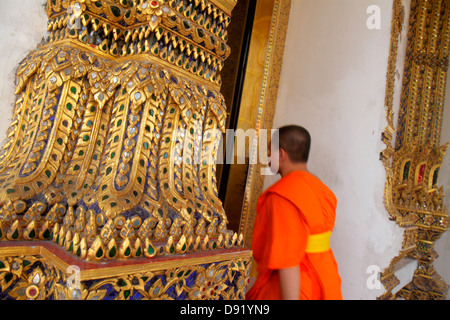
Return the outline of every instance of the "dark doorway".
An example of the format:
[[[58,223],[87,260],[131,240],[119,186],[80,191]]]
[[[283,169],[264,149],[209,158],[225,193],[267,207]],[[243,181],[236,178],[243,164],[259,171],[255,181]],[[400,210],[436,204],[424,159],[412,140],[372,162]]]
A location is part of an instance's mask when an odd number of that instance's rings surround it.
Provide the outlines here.
[[[232,17],[230,25],[228,29],[228,43],[231,48],[231,54],[225,63],[224,67],[221,74],[223,84],[221,91],[225,99],[228,108],[227,115],[227,129],[237,129],[242,94],[244,83],[254,19],[257,0],[239,0],[232,13]],[[233,206],[227,205],[227,190],[229,185],[230,179],[231,164],[224,161],[224,164],[217,164],[217,180],[220,199],[224,205],[229,222],[228,228],[238,233],[244,194],[242,191],[242,198],[240,202],[233,196]],[[243,166],[240,174],[241,180],[245,180],[248,164],[236,166]],[[245,188],[245,181],[240,181],[239,187]],[[226,143],[233,143],[233,141],[224,141],[223,146],[225,151]]]

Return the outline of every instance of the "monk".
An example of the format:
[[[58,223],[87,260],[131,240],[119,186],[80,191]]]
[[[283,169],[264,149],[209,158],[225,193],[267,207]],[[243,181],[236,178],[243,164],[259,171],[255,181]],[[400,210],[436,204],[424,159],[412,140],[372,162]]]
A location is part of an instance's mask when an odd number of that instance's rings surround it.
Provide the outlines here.
[[[279,145],[272,148],[271,159],[279,159],[278,172],[282,178],[261,195],[257,205],[257,214],[253,234],[252,248],[257,268],[257,278],[246,296],[246,300],[342,300],[341,282],[336,261],[330,246],[330,237],[335,223],[337,199],[328,187],[308,171],[307,164],[311,143],[311,137],[307,130],[298,126],[289,126],[279,129]]]

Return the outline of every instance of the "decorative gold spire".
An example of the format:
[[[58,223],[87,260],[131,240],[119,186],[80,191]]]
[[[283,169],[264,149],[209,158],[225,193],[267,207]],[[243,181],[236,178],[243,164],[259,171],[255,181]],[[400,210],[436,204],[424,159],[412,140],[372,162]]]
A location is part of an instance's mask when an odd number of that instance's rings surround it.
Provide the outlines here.
[[[195,76],[209,83],[220,86],[221,82],[219,73],[223,66],[225,59],[230,55],[230,48],[226,43],[228,39],[227,28],[231,20],[230,15],[236,1],[176,0],[113,0],[87,0],[81,1],[67,0],[47,1],[46,11],[49,18],[48,27],[49,36],[46,40],[50,43],[65,39],[69,39],[96,49],[109,56],[117,58],[122,57],[130,58],[143,54],[147,54],[146,59],[160,59],[167,63],[169,68],[176,68]]]

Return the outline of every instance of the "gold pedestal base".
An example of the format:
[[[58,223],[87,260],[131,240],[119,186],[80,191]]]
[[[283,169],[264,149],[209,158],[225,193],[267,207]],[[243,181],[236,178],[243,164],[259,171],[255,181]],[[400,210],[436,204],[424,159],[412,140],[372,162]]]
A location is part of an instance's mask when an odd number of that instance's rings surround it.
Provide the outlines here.
[[[142,258],[101,262],[88,262],[77,258],[53,243],[35,241],[37,242],[0,242],[0,300],[7,300],[140,300],[153,299],[186,300],[237,300],[244,299],[244,290],[248,282],[248,277],[251,261],[251,251],[244,249],[219,250],[208,253],[196,253],[179,256],[159,256],[152,259]]]

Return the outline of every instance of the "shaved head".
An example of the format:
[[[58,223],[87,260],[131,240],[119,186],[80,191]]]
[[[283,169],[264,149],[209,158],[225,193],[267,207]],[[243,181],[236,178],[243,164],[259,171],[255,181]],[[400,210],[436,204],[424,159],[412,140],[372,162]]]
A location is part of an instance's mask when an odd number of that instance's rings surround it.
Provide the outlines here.
[[[311,143],[311,137],[309,133],[305,128],[298,126],[293,125],[291,126],[286,126],[279,129],[279,148],[283,149],[287,154],[291,162],[296,163],[307,163],[309,156],[310,149]]]

